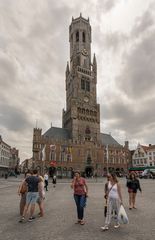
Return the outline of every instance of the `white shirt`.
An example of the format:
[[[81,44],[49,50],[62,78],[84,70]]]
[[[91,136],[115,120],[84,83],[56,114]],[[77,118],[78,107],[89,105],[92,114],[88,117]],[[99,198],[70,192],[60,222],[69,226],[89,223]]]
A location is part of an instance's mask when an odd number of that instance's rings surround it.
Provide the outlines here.
[[[48,174],[45,174],[44,176],[44,180],[48,180]]]
[[[109,198],[118,199],[119,199],[118,190],[117,183],[114,184],[112,188],[112,186],[110,182],[108,184],[108,190],[110,190],[109,194]]]

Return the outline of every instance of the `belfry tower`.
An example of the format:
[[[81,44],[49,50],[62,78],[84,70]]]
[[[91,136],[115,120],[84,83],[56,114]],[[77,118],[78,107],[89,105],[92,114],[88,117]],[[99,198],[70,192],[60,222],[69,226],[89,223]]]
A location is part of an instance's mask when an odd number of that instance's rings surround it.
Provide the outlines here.
[[[97,102],[96,83],[97,85],[97,64],[95,54],[94,54],[92,63],[91,56],[91,27],[88,19],[84,19],[81,14],[77,19],[72,18],[72,22],[69,28],[70,55],[70,60],[67,64],[66,71],[66,110],[63,110],[63,128],[66,128],[70,130],[72,140],[80,142],[87,141],[96,143],[100,141],[100,106]]]

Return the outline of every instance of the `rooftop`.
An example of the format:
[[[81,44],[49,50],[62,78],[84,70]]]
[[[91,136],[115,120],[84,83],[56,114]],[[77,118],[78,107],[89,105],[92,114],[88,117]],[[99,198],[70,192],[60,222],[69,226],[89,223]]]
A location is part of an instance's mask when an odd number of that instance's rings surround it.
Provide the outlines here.
[[[52,138],[56,140],[69,140],[71,137],[70,131],[68,129],[55,127],[52,127],[48,129],[43,135],[45,137]],[[101,141],[103,145],[115,146],[120,147],[121,145],[109,134],[104,133],[100,133]]]

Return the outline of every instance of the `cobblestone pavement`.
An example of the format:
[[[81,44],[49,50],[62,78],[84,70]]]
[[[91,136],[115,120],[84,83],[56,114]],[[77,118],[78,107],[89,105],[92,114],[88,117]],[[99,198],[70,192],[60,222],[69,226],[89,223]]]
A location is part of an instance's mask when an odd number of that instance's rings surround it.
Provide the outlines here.
[[[63,180],[60,180],[57,185],[56,189],[52,188],[52,183],[49,184],[49,190],[46,195],[45,206],[46,208],[45,217],[41,218],[37,218],[32,222],[18,223],[19,217],[19,197],[17,194],[17,188],[20,180],[11,178],[7,180],[0,178],[0,240],[57,240],[72,240],[76,239],[81,240],[99,240],[103,239],[110,240],[116,239],[129,240],[149,240],[154,239],[155,233],[155,180],[141,180],[141,184],[143,193],[138,193],[137,198],[137,209],[132,210],[128,210],[128,197],[127,190],[125,186],[126,180],[124,179],[120,179],[123,192],[124,205],[127,211],[130,223],[127,225],[123,225],[118,229],[114,229],[112,225],[109,231],[103,232],[99,228],[104,225],[103,207],[104,205],[103,192],[105,179],[100,179],[97,183],[93,180],[88,180],[89,191],[89,195],[87,207],[85,213],[86,224],[83,226],[75,224],[76,218],[76,211],[69,182],[67,181],[63,183]],[[38,212],[38,207],[36,207],[36,216]]]

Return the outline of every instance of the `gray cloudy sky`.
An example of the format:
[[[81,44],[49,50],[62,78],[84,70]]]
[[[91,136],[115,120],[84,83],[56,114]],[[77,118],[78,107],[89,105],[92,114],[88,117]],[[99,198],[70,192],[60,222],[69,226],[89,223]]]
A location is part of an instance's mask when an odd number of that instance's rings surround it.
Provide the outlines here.
[[[155,7],[154,0],[91,0],[87,1],[79,0],[61,0],[57,1],[53,0],[0,0],[0,132],[4,141],[20,150],[21,161],[32,156],[32,135],[37,119],[39,127],[45,131],[52,125],[57,127],[61,127],[62,121],[62,110],[65,106],[65,73],[66,63],[69,59],[69,50],[68,29],[72,16],[75,18],[79,16],[81,11],[83,17],[89,17],[92,28],[92,53],[96,53],[98,68],[98,103],[100,103],[101,115],[101,131],[107,133],[111,132],[112,136],[122,144],[125,140],[129,140],[131,149],[139,143],[144,144],[155,143],[155,112],[154,110],[155,102]]]

